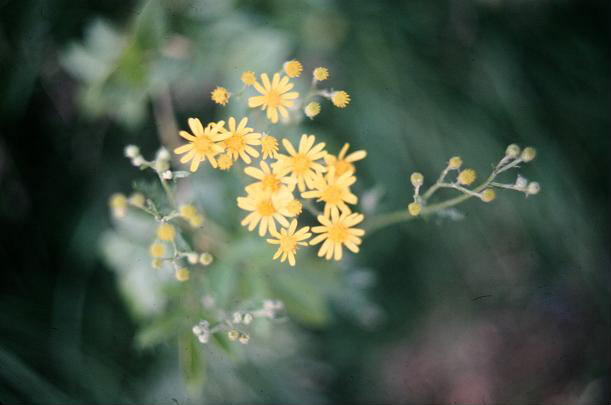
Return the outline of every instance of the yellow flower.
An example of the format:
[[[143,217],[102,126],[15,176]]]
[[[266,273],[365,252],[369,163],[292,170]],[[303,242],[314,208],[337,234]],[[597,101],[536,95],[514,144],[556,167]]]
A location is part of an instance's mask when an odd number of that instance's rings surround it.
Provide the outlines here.
[[[297,220],[293,219],[288,228],[282,228],[279,233],[275,231],[271,231],[272,236],[276,239],[267,239],[267,243],[279,245],[279,247],[272,259],[276,259],[281,256],[281,262],[284,262],[288,258],[289,264],[294,267],[295,263],[295,256],[298,245],[305,246],[309,245],[304,240],[309,238],[312,234],[308,232],[309,228],[308,226],[300,228],[297,232]]]
[[[302,205],[299,200],[295,199],[289,201],[286,206],[286,210],[288,214],[289,217],[294,217],[299,215],[302,211]]]
[[[251,184],[246,187],[246,191],[257,189],[257,188],[265,192],[277,193],[283,186],[287,186],[288,190],[291,191],[294,189],[296,181],[293,177],[286,176],[286,171],[282,171],[276,166],[272,168],[264,161],[259,161],[260,169],[253,166],[245,167],[244,172],[248,175],[260,181]]]
[[[490,188],[487,188],[482,192],[480,197],[482,201],[486,202],[490,202],[494,200],[496,198],[496,194],[494,190]]]
[[[240,157],[246,164],[251,162],[250,156],[257,157],[259,156],[259,152],[250,145],[260,145],[261,141],[260,140],[261,134],[253,132],[252,128],[247,128],[248,118],[244,117],[236,128],[236,120],[231,116],[228,121],[228,132],[231,136],[222,142],[222,146],[226,148],[227,153],[230,154],[235,161]]]
[[[177,280],[182,282],[190,280],[189,279],[189,271],[187,268],[183,267],[177,267],[175,271],[175,276]]]
[[[335,167],[336,175],[340,176],[346,172],[355,172],[354,162],[364,159],[367,155],[366,151],[360,150],[353,152],[346,156],[349,147],[349,143],[345,143],[337,157],[328,153],[325,157],[325,160],[328,167]]]
[[[237,198],[238,207],[247,211],[252,211],[241,221],[241,225],[248,226],[248,230],[251,231],[259,224],[259,235],[264,236],[269,228],[270,231],[276,231],[276,227],[275,222],[278,221],[281,225],[285,227],[289,225],[285,216],[288,216],[286,209],[287,202],[293,198],[292,194],[286,189],[282,189],[276,193],[266,192],[259,189],[251,189],[247,196]]]
[[[366,232],[362,229],[352,227],[363,221],[364,217],[362,214],[345,212],[340,215],[337,211],[331,211],[331,218],[320,215],[317,218],[321,225],[312,228],[312,232],[321,233],[310,241],[310,245],[315,245],[323,241],[324,242],[318,252],[319,257],[325,256],[328,261],[332,258],[336,260],[341,260],[342,256],[342,246],[345,245],[348,249],[354,253],[358,253],[361,237]]]
[[[194,135],[184,131],[179,132],[180,136],[191,142],[179,147],[173,151],[177,154],[186,154],[180,158],[180,163],[185,163],[191,160],[190,170],[195,173],[200,163],[208,159],[213,167],[217,167],[215,156],[223,151],[223,147],[218,143],[230,137],[231,133],[224,131],[224,120],[217,123],[211,123],[204,129],[199,119],[191,117],[188,121],[190,127]]]
[[[332,94],[331,99],[332,103],[337,107],[341,108],[345,108],[349,103],[350,101],[350,97],[348,93],[344,91],[336,91]]]
[[[117,193],[112,195],[109,201],[109,204],[111,208],[113,216],[117,218],[121,218],[124,217],[127,211],[127,199],[124,194]]]
[[[459,169],[462,164],[462,160],[459,156],[455,156],[451,158],[450,159],[448,163],[448,168],[451,169]]]
[[[317,102],[311,102],[305,107],[304,111],[305,115],[311,119],[320,113],[321,108],[319,103]]]
[[[293,78],[298,77],[301,73],[303,69],[302,65],[299,61],[294,59],[294,60],[289,61],[284,63],[283,67],[285,72],[289,77]]]
[[[420,213],[422,209],[422,205],[416,202],[413,202],[408,205],[408,209],[409,213],[413,216],[418,216]]]
[[[129,203],[134,206],[139,207],[143,207],[145,203],[146,199],[144,195],[143,194],[139,192],[134,192],[129,198]]]
[[[184,204],[179,207],[179,215],[189,221],[190,225],[193,227],[197,227],[201,226],[203,222],[203,218],[197,211],[193,205],[189,204]]]
[[[315,136],[303,134],[300,140],[298,152],[286,138],[283,139],[283,144],[290,156],[283,155],[279,155],[277,164],[282,169],[286,169],[296,177],[300,192],[305,190],[305,186],[312,188],[316,175],[326,171],[327,169],[316,161],[324,157],[327,153],[324,149],[326,143],[319,143],[315,146],[313,146],[315,142]]]
[[[267,159],[269,157],[276,158],[278,154],[278,142],[274,136],[268,135],[263,135],[261,139],[261,143],[262,157],[263,159]]]
[[[263,73],[261,79],[262,85],[257,82],[254,83],[255,89],[262,95],[250,97],[248,103],[249,107],[254,108],[261,106],[263,109],[267,109],[267,117],[273,123],[278,123],[278,110],[285,119],[289,118],[286,107],[291,107],[295,104],[292,100],[299,97],[299,92],[288,92],[293,88],[293,84],[289,82],[289,78],[285,76],[281,79],[279,74],[275,72],[271,84],[267,74]]]
[[[229,153],[225,153],[225,154],[220,155],[218,159],[218,165],[219,169],[223,170],[227,170],[231,168],[233,164],[233,160],[230,154]]]
[[[224,87],[218,86],[211,92],[211,97],[214,102],[221,105],[225,106],[228,102],[231,95]]]
[[[423,182],[423,175],[419,172],[413,172],[410,177],[410,180],[412,184],[414,187],[418,187],[422,186]]]
[[[250,71],[246,71],[242,73],[241,77],[241,81],[247,86],[252,86],[256,81],[256,76],[254,72]]]
[[[163,244],[159,243],[154,243],[152,244],[151,244],[149,249],[150,255],[154,258],[158,258],[162,257],[165,253],[165,248]]]
[[[356,179],[351,172],[346,172],[340,176],[336,176],[335,170],[332,166],[325,176],[319,175],[314,179],[313,190],[301,193],[303,198],[317,198],[319,202],[321,201],[325,202],[324,215],[328,217],[331,210],[337,211],[338,209],[344,212],[350,212],[350,208],[345,204],[356,204],[358,201],[358,197],[350,192],[350,186],[356,182]]]
[[[170,241],[174,239],[176,232],[174,228],[171,224],[166,223],[162,223],[157,229],[157,237],[162,240],[166,241]]]
[[[536,156],[536,149],[532,147],[525,147],[521,154],[521,159],[525,162],[529,162],[533,160]]]
[[[323,67],[318,67],[314,69],[313,74],[315,80],[318,81],[323,81],[327,79],[329,77],[329,73],[327,68]]]
[[[475,181],[476,177],[476,172],[472,169],[465,169],[460,172],[457,179],[460,184],[465,185],[469,185],[473,183]]]

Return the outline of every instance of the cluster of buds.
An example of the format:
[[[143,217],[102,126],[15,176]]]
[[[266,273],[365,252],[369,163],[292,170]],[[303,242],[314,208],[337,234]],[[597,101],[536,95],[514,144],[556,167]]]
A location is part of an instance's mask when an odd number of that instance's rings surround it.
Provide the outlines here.
[[[209,322],[206,320],[202,320],[197,324],[193,326],[192,330],[195,335],[199,341],[203,344],[209,343],[208,342],[211,335]]]
[[[476,187],[470,188],[477,178],[476,170],[469,168],[464,168],[462,159],[458,156],[452,157],[436,182],[425,192],[421,194],[420,190],[424,182],[424,176],[418,172],[413,172],[409,178],[414,189],[413,200],[408,206],[409,213],[413,216],[419,216],[426,208],[430,197],[438,190],[442,188],[448,188],[457,190],[464,194],[464,199],[471,197],[476,197],[487,203],[496,199],[495,187],[524,192],[527,196],[537,194],[540,190],[540,185],[536,182],[529,182],[519,174],[514,184],[499,183],[494,181],[499,174],[513,168],[517,168],[519,164],[532,161],[536,156],[536,150],[531,147],[526,147],[522,151],[518,145],[512,144],[507,147],[504,157],[498,163],[492,172],[483,183]],[[452,181],[445,180],[452,172],[456,178]],[[455,199],[448,202],[448,206],[461,201]]]

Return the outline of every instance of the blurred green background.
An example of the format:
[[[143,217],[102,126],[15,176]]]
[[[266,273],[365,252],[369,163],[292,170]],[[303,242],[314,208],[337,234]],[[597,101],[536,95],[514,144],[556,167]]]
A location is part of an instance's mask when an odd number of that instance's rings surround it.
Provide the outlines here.
[[[608,403],[610,350],[609,164],[610,62],[609,2],[602,1],[491,0],[438,2],[418,1],[136,1],[0,0],[0,264],[0,403],[169,403],[174,402],[341,403]],[[228,112],[210,102],[209,93],[217,84],[236,88],[242,70],[273,71],[291,57],[303,61],[306,75],[316,66],[329,66],[331,86],[349,91],[353,102],[343,111],[324,106],[321,115],[299,129],[315,134],[337,151],[345,141],[369,154],[359,165],[357,192],[365,201],[366,215],[404,208],[411,198],[408,174],[419,169],[428,180],[436,177],[449,157],[456,155],[483,174],[499,159],[510,142],[537,147],[538,158],[519,172],[542,185],[542,192],[534,198],[503,191],[492,205],[469,200],[452,215],[387,227],[364,241],[361,252],[340,264],[352,276],[342,281],[355,295],[343,296],[341,288],[325,297],[324,322],[307,322],[310,312],[284,326],[294,350],[280,360],[265,352],[266,342],[260,342],[236,364],[217,352],[208,361],[211,372],[203,377],[212,388],[195,402],[182,383],[175,346],[170,340],[151,348],[139,348],[135,339],[142,325],[127,304],[107,243],[112,227],[106,205],[110,193],[125,191],[141,176],[123,156],[123,146],[134,142],[150,155],[160,146],[153,113],[158,95],[170,89],[179,126],[190,116],[223,118]],[[235,227],[241,217],[236,209],[223,223]],[[237,189],[230,184],[226,195],[234,199]]]

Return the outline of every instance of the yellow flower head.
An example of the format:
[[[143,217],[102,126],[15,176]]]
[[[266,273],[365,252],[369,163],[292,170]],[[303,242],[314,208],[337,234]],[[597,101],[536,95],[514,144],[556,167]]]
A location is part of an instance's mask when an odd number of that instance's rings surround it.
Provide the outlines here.
[[[303,198],[317,198],[317,201],[321,201],[325,203],[324,214],[327,218],[332,210],[337,211],[338,209],[344,212],[350,212],[350,208],[345,204],[356,204],[358,200],[357,196],[351,193],[350,186],[356,182],[356,179],[351,172],[346,172],[340,176],[336,176],[334,167],[331,167],[325,176],[321,175],[316,176],[314,180],[312,190],[301,193]]]
[[[231,95],[226,88],[219,86],[217,86],[211,93],[211,99],[216,103],[225,106],[228,102]]]
[[[321,225],[312,228],[312,231],[320,234],[310,241],[310,245],[315,245],[324,241],[318,252],[319,257],[325,256],[328,261],[332,258],[336,260],[341,260],[342,256],[342,247],[345,245],[348,249],[354,253],[358,253],[361,242],[361,237],[366,232],[362,229],[352,227],[363,221],[364,217],[362,214],[345,212],[340,214],[338,211],[332,210],[330,218],[320,215],[317,218]]]
[[[219,169],[223,170],[227,170],[231,168],[233,164],[233,160],[230,154],[229,153],[225,153],[221,155],[220,155],[218,159],[218,165]]]
[[[299,97],[299,92],[290,92],[294,85],[289,82],[289,78],[285,76],[281,78],[279,74],[275,73],[271,82],[270,81],[267,74],[263,73],[261,76],[261,85],[258,81],[254,83],[255,89],[262,95],[250,97],[248,103],[249,107],[256,108],[260,106],[267,111],[267,117],[273,123],[278,123],[278,110],[285,119],[288,119],[288,112],[287,107],[293,107],[294,103],[293,100]]]
[[[179,207],[179,214],[186,219],[190,219],[194,216],[198,215],[196,208],[193,205],[189,204],[184,204]]]
[[[408,205],[408,209],[409,213],[413,216],[418,216],[420,213],[422,209],[422,205],[416,202],[413,202]]]
[[[162,223],[157,229],[157,237],[162,240],[165,241],[170,241],[174,239],[175,237],[176,232],[174,228],[171,224],[166,223]]]
[[[191,160],[190,170],[195,173],[200,163],[208,159],[213,167],[217,167],[215,156],[223,151],[223,147],[218,143],[230,137],[232,133],[224,131],[224,120],[217,123],[211,123],[204,129],[199,119],[191,117],[188,121],[190,127],[194,135],[184,131],[179,132],[180,136],[190,142],[175,149],[173,153],[180,154],[186,154],[180,158],[180,163],[185,163]]]
[[[275,193],[279,191],[284,187],[287,187],[290,192],[294,189],[296,181],[293,177],[286,176],[286,170],[282,170],[277,166],[271,168],[265,161],[261,160],[259,163],[260,169],[253,166],[246,167],[244,171],[247,175],[258,180],[257,182],[251,184],[246,187],[247,193],[251,190],[259,189],[265,192]]]
[[[462,164],[462,160],[459,156],[455,156],[451,158],[450,159],[448,163],[448,168],[453,169],[459,169]]]
[[[350,101],[350,97],[348,93],[344,91],[336,91],[331,95],[331,100],[334,105],[339,108],[344,108],[348,105]]]
[[[183,267],[177,267],[175,271],[175,276],[177,280],[182,282],[190,280],[189,279],[189,271],[187,268]]]
[[[230,137],[223,141],[222,145],[235,161],[239,157],[246,163],[251,163],[251,157],[259,157],[259,152],[251,146],[254,145],[260,145],[261,134],[253,132],[252,128],[247,128],[248,118],[242,118],[238,126],[236,128],[236,120],[231,116],[228,121],[228,129],[227,131],[230,135]]]
[[[241,76],[241,81],[247,86],[253,86],[256,81],[256,76],[254,72],[250,71],[245,71]]]
[[[261,139],[261,143],[262,157],[263,159],[267,159],[269,157],[276,158],[278,154],[278,142],[274,136],[268,135],[263,135]]]
[[[117,193],[112,195],[109,201],[109,204],[111,208],[113,216],[117,218],[121,218],[124,217],[127,211],[127,199],[124,194]]]
[[[276,220],[283,226],[288,226],[286,207],[288,201],[293,198],[292,194],[286,189],[282,189],[276,193],[267,192],[260,189],[250,189],[247,197],[237,197],[238,207],[251,212],[241,221],[241,225],[248,226],[249,231],[254,230],[259,224],[259,235],[264,236],[268,230],[272,231],[276,231]]]
[[[162,257],[165,253],[165,248],[163,244],[159,243],[154,243],[152,244],[151,244],[149,249],[150,255],[154,258],[158,258]]]
[[[280,245],[273,257],[274,260],[281,256],[281,262],[284,262],[288,257],[289,264],[294,267],[295,263],[295,256],[298,246],[306,246],[309,244],[304,241],[312,235],[309,231],[309,226],[303,227],[297,231],[297,220],[293,219],[288,228],[282,228],[279,233],[274,231],[270,232],[275,239],[267,239],[267,242],[271,244]]]
[[[419,172],[413,172],[410,177],[410,180],[412,184],[414,187],[418,187],[422,186],[423,182],[423,175]]]
[[[305,191],[305,185],[312,189],[316,175],[325,172],[327,169],[316,161],[324,157],[327,153],[324,149],[326,143],[319,143],[314,146],[316,136],[303,134],[300,140],[298,151],[294,148],[290,141],[285,138],[283,140],[283,144],[289,155],[279,155],[277,164],[281,170],[287,169],[296,179],[300,191]]]
[[[536,156],[536,149],[532,147],[525,147],[521,154],[521,159],[525,162],[529,162],[533,160]]]
[[[143,207],[145,203],[146,199],[144,195],[143,194],[139,192],[134,192],[129,198],[129,203],[134,206],[137,207]]]
[[[292,199],[294,200],[289,201],[286,206],[286,210],[288,214],[289,217],[294,217],[299,215],[302,211],[302,205],[300,201],[296,199]]]
[[[476,177],[476,172],[472,169],[465,169],[460,172],[458,176],[458,182],[463,185],[469,185],[473,183],[475,181]]]
[[[335,169],[336,176],[340,176],[349,171],[353,173],[355,172],[354,162],[364,159],[367,155],[366,151],[360,150],[353,152],[346,156],[349,147],[349,143],[345,143],[337,157],[328,153],[325,157],[326,164],[329,168],[333,166]]]
[[[289,61],[284,63],[283,67],[286,74],[291,78],[299,77],[303,69],[302,65],[299,61],[294,59],[294,60]]]
[[[305,107],[304,111],[305,115],[311,119],[320,113],[321,109],[320,103],[316,102],[311,102]]]
[[[496,194],[494,190],[490,188],[487,188],[482,192],[480,197],[482,201],[486,202],[490,202],[494,200],[496,198]]]
[[[329,73],[327,68],[323,67],[317,67],[313,72],[313,76],[316,81],[322,81],[326,80],[329,76]]]

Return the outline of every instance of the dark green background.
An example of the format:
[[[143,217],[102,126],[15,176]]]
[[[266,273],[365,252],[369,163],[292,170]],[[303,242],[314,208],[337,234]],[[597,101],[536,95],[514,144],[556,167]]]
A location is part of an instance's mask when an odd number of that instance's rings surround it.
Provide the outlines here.
[[[458,208],[466,215],[462,221],[419,220],[385,229],[366,241],[354,264],[373,270],[377,280],[369,295],[385,312],[385,321],[369,331],[338,313],[330,327],[320,329],[304,328],[314,358],[328,365],[315,381],[323,402],[490,403],[606,403],[609,380],[609,185],[610,39],[608,2],[584,1],[318,1],[238,1],[218,18],[246,18],[251,26],[264,26],[281,33],[291,56],[300,58],[308,70],[320,64],[330,66],[334,84],[349,91],[353,100],[344,112],[327,108],[308,128],[336,147],[345,141],[368,151],[368,159],[359,165],[360,192],[375,186],[384,192],[378,208],[381,212],[403,208],[412,196],[407,175],[416,169],[432,180],[455,153],[483,174],[502,154],[507,143],[536,146],[539,157],[520,172],[543,185],[539,195],[526,199],[517,193],[501,192],[492,205],[471,200]],[[0,0],[0,403],[101,402],[137,403],[145,399],[151,375],[174,361],[169,350],[137,352],[132,346],[135,326],[97,249],[99,236],[108,226],[106,200],[115,189],[126,190],[137,175],[121,155],[124,144],[137,141],[149,153],[158,146],[148,103],[144,121],[126,126],[104,115],[94,118],[82,113],[76,96],[80,83],[59,63],[69,45],[85,37],[86,27],[99,16],[119,27],[129,26],[140,6],[132,1]],[[204,98],[176,103],[180,122],[195,111],[209,114],[218,111]],[[209,58],[224,58],[222,41],[246,34],[238,29],[219,39],[206,51]],[[201,73],[210,86],[224,81],[221,64]],[[180,33],[182,16],[169,13],[169,25]],[[275,403],[284,399],[270,391],[258,399]],[[202,2],[202,10],[214,3]]]

